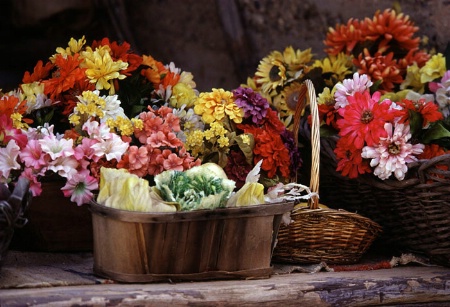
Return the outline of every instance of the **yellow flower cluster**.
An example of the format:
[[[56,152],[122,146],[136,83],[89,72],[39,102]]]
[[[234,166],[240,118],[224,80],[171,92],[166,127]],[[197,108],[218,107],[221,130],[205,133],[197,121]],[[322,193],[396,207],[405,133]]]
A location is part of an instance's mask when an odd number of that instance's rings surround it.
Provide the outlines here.
[[[95,117],[102,118],[104,114],[103,111],[106,105],[106,103],[104,99],[100,97],[95,93],[91,91],[84,91],[79,98],[80,102],[78,102],[75,108],[73,113],[69,116],[69,122],[74,125],[79,125],[85,122],[90,117]]]
[[[217,144],[221,151],[225,150],[226,152],[230,142],[228,135],[228,130],[219,122],[214,122],[210,124],[210,128],[203,131],[199,130],[195,130],[187,134],[186,143],[186,148],[193,153],[191,154],[197,157],[204,154],[206,149],[205,144],[205,140],[212,146],[208,147],[208,150],[213,151]]]
[[[135,128],[139,129],[143,129],[143,124],[142,120],[134,118],[130,119],[119,116],[114,119],[112,118],[106,119],[106,123],[110,129],[114,129],[120,132],[121,135],[126,136],[131,136],[134,132]]]

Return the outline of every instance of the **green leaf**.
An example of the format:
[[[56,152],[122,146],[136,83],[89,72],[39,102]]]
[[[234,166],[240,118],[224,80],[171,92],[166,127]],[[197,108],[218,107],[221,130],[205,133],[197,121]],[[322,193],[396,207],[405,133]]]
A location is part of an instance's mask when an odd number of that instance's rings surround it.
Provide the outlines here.
[[[246,158],[246,162],[250,165],[253,165],[253,149],[255,145],[255,143],[254,136],[251,134],[245,134],[249,137],[250,141],[249,144],[244,143],[241,137],[237,136],[235,139],[236,142],[241,150],[244,154]]]
[[[423,143],[427,144],[440,139],[446,138],[450,138],[450,131],[446,128],[440,123],[437,123],[434,125],[429,129],[425,132],[422,139]]]
[[[323,137],[328,137],[335,136],[337,133],[337,131],[330,126],[326,125],[322,125],[320,128],[320,136]]]
[[[410,122],[410,130],[412,135],[416,135],[421,132],[423,124],[423,118],[420,113],[410,110],[408,110],[409,114]]]

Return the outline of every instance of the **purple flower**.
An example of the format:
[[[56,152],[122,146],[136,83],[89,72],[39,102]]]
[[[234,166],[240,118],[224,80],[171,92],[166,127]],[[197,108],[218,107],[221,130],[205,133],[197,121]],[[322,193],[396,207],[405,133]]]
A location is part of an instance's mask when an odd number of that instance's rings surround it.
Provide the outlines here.
[[[301,154],[299,150],[297,145],[295,144],[293,132],[289,130],[285,129],[281,135],[281,137],[283,141],[286,148],[288,149],[290,157],[291,164],[290,166],[291,172],[291,176],[295,176],[295,175],[299,170],[302,165],[303,160],[302,162]]]
[[[244,118],[251,118],[251,121],[255,124],[260,124],[265,117],[267,113],[267,109],[269,108],[269,104],[267,100],[258,93],[254,91],[250,88],[239,87],[232,92],[234,96],[236,105],[244,110]]]

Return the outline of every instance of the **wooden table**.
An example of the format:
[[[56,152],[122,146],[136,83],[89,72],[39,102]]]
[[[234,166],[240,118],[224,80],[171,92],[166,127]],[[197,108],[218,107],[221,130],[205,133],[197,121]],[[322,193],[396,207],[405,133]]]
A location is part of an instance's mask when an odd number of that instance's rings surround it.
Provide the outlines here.
[[[278,267],[271,278],[255,280],[240,280],[144,284],[120,284],[96,277],[92,272],[93,259],[91,253],[75,253],[69,254],[24,252],[10,251],[0,271],[0,306],[174,306],[183,305],[206,306],[291,306],[369,306],[415,304],[422,306],[450,306],[450,268],[435,266],[408,265],[385,269],[366,271],[336,272],[321,271],[314,273],[287,273]]]

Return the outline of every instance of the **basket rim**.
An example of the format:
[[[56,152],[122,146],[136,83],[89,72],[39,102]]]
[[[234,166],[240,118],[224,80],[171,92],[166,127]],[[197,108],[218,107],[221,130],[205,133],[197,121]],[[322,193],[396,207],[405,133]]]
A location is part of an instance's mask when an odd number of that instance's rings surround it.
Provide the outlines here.
[[[186,221],[196,221],[216,219],[227,219],[245,217],[253,217],[281,215],[292,210],[294,206],[294,201],[284,201],[273,203],[267,203],[256,205],[241,207],[220,208],[214,209],[207,209],[191,211],[161,212],[141,212],[118,209],[101,205],[95,201],[91,201],[89,205],[92,214],[106,216],[110,218],[128,222],[149,223],[160,223]]]

